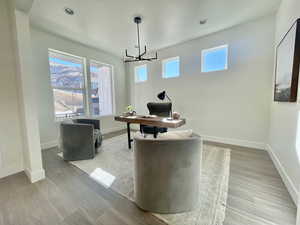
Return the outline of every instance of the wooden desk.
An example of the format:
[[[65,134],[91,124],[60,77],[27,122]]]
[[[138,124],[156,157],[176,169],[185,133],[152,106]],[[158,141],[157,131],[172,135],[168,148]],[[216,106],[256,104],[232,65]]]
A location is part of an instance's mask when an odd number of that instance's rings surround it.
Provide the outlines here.
[[[130,125],[131,123],[135,124],[139,124],[152,126],[156,128],[157,127],[176,128],[177,128],[185,124],[186,122],[186,120],[185,119],[173,120],[169,120],[165,117],[151,116],[135,115],[137,116],[116,116],[115,119],[116,121],[125,122],[127,123],[128,144],[129,150],[131,147],[131,143],[133,140],[131,139],[130,132]]]

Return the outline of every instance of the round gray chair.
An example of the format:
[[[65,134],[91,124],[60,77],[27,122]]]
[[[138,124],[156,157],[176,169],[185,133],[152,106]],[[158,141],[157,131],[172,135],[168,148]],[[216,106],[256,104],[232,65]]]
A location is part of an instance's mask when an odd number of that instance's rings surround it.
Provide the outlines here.
[[[202,141],[200,137],[196,135],[188,138],[172,139],[163,139],[145,138],[141,135],[134,137],[134,184],[135,202],[142,210],[165,214],[185,212],[193,210],[199,204],[199,192],[201,171]]]

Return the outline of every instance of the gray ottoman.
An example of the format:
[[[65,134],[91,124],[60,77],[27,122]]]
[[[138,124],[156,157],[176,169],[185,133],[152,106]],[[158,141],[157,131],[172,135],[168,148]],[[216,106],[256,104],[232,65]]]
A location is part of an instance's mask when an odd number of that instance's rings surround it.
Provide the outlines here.
[[[134,176],[134,184],[135,202],[143,210],[159,213],[177,213],[190,211],[198,205],[199,201],[199,190],[201,170],[202,142],[201,138],[194,134],[192,137],[183,139],[149,139],[142,136],[135,136],[134,141],[134,161],[135,165]]]

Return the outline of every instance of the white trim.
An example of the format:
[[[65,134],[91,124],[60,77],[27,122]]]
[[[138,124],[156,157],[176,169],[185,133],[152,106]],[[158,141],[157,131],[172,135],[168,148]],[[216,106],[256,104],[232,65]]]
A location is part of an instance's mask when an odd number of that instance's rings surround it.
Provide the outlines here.
[[[174,57],[173,57],[162,60],[162,78],[165,79],[176,78],[180,76],[180,57],[178,56]],[[172,61],[178,61],[178,70],[179,74],[175,76],[170,77],[166,77],[165,64],[169,62],[171,62]]]
[[[48,52],[53,52],[53,53],[65,55],[71,57],[77,58],[81,60],[83,60],[85,57],[80,56],[76,55],[66,52],[50,48],[48,48]]]
[[[145,64],[141,65],[135,66],[134,71],[134,77],[135,83],[142,83],[147,81],[148,79],[148,68],[147,64]],[[137,71],[140,67],[141,68],[144,67],[146,68],[146,80],[142,80],[142,81],[138,79]]]
[[[299,192],[298,193],[297,189],[286,171],[284,167],[281,163],[279,159],[272,148],[269,144],[266,145],[267,149],[267,150],[281,177],[291,196],[295,204],[297,205],[298,200],[298,196]]]
[[[52,86],[52,89],[62,90],[73,91],[81,91],[85,89],[83,88],[76,88],[62,87],[58,87]]]
[[[25,173],[32,184],[33,183],[34,183],[41,180],[45,179],[45,173],[44,169],[39,170],[35,171],[30,171],[29,169],[25,169]]]
[[[257,142],[244,140],[236,139],[226,138],[211,136],[203,135],[199,135],[206,141],[210,141],[214,142],[227,144],[241,146],[245,147],[258,149],[262,150],[266,150],[266,144],[262,142]]]
[[[116,97],[115,90],[115,70],[114,65],[107,64],[110,65],[112,69],[111,72],[111,73],[112,91],[111,89],[112,93],[112,113],[114,114],[110,115],[102,115],[102,117],[109,116],[113,116],[116,112],[116,104],[115,95]]]
[[[20,172],[24,171],[23,167],[19,165],[14,166],[16,167],[12,167],[12,166],[8,168],[0,168],[1,169],[0,174],[0,179],[11,175],[16,174]]]
[[[84,113],[86,115],[90,115],[90,104],[89,106],[90,100],[89,102],[90,94],[90,86],[89,82],[90,76],[90,70],[89,66],[90,66],[89,62],[85,57],[83,60],[83,65],[84,85],[83,93]]]
[[[228,58],[229,46],[230,45],[226,44],[224,45],[223,45],[207,49],[203,49],[201,52],[201,73],[207,73],[219,71],[223,71],[228,69]],[[220,69],[216,70],[206,71],[202,70],[204,69],[204,62],[205,58],[204,55],[207,51],[208,52],[214,51],[219,49],[223,49],[224,47],[226,50],[226,60],[225,69]]]

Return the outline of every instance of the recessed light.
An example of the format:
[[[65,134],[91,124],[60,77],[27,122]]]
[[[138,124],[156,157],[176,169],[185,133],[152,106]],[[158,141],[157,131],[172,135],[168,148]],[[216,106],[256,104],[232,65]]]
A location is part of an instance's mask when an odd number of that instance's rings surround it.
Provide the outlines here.
[[[200,20],[199,24],[200,22],[200,25],[203,25],[207,23],[207,19],[202,19],[204,20]]]
[[[70,9],[72,8],[65,7],[64,10],[66,14],[70,15],[74,15],[74,10]]]

